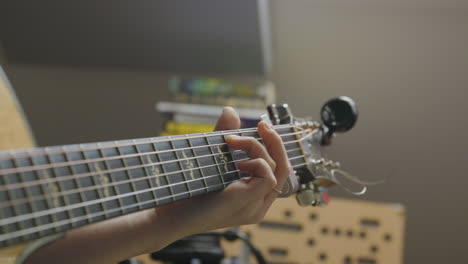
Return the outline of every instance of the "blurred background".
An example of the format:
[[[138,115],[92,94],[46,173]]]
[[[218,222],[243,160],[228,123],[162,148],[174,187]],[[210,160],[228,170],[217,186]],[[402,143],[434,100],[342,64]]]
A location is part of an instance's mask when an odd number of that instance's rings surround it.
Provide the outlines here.
[[[344,169],[365,180],[387,179],[385,183],[371,187],[365,196],[355,197],[334,188],[332,196],[383,202],[400,203],[406,207],[404,263],[461,263],[467,260],[468,234],[468,191],[466,137],[468,105],[465,101],[468,95],[468,2],[453,0],[385,0],[201,1],[116,1],[110,2],[76,1],[72,4],[46,0],[32,3],[5,1],[0,4],[0,62],[11,82],[23,107],[39,146],[156,136],[165,129],[166,116],[155,110],[155,103],[174,101],[174,91],[183,80],[219,81],[254,87],[266,85],[277,103],[288,103],[296,116],[318,118],[321,105],[330,98],[346,94],[358,103],[359,117],[356,127],[349,132],[338,136],[327,150],[327,156],[341,162]]]

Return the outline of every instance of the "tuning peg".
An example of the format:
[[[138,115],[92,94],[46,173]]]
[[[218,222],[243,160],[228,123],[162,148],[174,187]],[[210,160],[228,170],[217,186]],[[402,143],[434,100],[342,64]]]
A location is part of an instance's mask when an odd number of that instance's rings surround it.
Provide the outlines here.
[[[285,124],[289,124],[293,122],[293,116],[289,107],[287,104],[278,105],[274,104],[267,106],[267,110],[269,114],[269,117],[271,121],[274,125]]]
[[[301,189],[296,195],[296,199],[299,205],[304,206],[314,206],[318,205],[322,206],[328,204],[329,200],[329,198],[328,193],[326,188],[322,186],[315,186],[313,182],[311,182],[307,184],[302,184]]]
[[[335,98],[328,101],[324,104],[321,110],[321,116],[322,122],[325,128],[324,131],[324,137],[322,141],[322,144],[326,145],[330,144],[331,139],[336,132],[345,132],[349,130],[353,127],[357,120],[358,115],[357,108],[355,102],[351,98],[344,96],[339,97]]]
[[[317,201],[316,198],[315,192],[313,189],[309,188],[304,188],[296,194],[296,199],[299,205],[302,206],[311,206],[315,205]]]

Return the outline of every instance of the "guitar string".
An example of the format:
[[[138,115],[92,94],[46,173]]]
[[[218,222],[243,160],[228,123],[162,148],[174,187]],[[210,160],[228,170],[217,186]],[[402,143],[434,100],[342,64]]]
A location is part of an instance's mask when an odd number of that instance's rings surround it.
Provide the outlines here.
[[[167,188],[168,186],[167,185],[164,187],[162,188]],[[303,158],[305,156],[298,156]],[[118,198],[119,197],[115,197],[114,199]],[[181,183],[179,184],[183,184],[185,183]],[[148,190],[146,191],[150,191],[152,190]],[[102,202],[102,200],[99,201]],[[218,176],[220,175],[215,175]],[[134,195],[136,194],[131,194]],[[166,197],[165,199],[167,199]]]
[[[22,172],[26,172],[32,170],[45,169],[62,166],[75,165],[92,162],[104,161],[121,158],[134,157],[138,156],[142,154],[158,154],[180,150],[198,148],[206,147],[208,145],[203,145],[201,146],[189,147],[176,149],[162,150],[157,151],[153,152],[141,153],[136,153],[123,155],[119,155],[108,157],[104,157],[98,158],[73,161],[51,164],[47,164],[28,166],[18,168],[0,169],[0,173],[5,174],[15,173]],[[284,136],[297,135],[302,133],[303,131],[297,132],[280,134],[280,137]],[[18,158],[14,152],[14,151],[7,152],[13,159]],[[116,146],[97,148],[94,150],[100,150],[108,148],[115,148]],[[51,153],[46,151],[47,147],[43,148],[45,154],[41,155],[48,155]],[[133,146],[144,144],[154,144],[149,142],[147,143],[142,143],[134,144]],[[173,139],[176,140],[188,140],[191,138],[181,138],[179,139]],[[213,146],[220,145],[224,145],[227,143],[220,143],[216,144],[212,144]],[[65,151],[65,149],[62,154],[73,152],[69,150]],[[61,146],[63,150],[67,146]],[[225,134],[228,135],[234,135],[232,134]],[[258,139],[262,140],[259,136]],[[220,136],[218,135],[212,135],[215,136]],[[31,154],[36,154],[35,152]],[[31,158],[32,156],[28,157]]]
[[[223,186],[239,180],[233,180],[220,184],[214,185],[208,188],[203,187],[198,189],[174,195],[171,197],[165,198],[149,201],[141,202],[137,204],[128,205],[120,208],[110,209],[102,212],[94,213],[90,215],[76,217],[55,222],[39,226],[40,227],[33,227],[10,233],[6,234],[0,235],[0,242],[8,240],[38,232],[52,228],[56,228],[60,226],[68,224],[72,224],[79,221],[100,216],[127,209],[137,206],[141,206],[147,204],[156,203],[164,199],[169,199],[178,196],[188,194],[195,191],[202,191],[206,190],[220,186]],[[293,168],[299,167],[304,165],[308,163],[304,163],[293,166]]]
[[[237,172],[240,172],[240,170],[234,170],[219,174],[211,175],[188,181],[186,181],[168,185],[155,187],[123,194],[115,195],[111,197],[97,199],[93,200],[65,206],[57,208],[53,208],[45,210],[12,217],[0,219],[0,226],[4,226],[10,224],[30,220],[39,217],[53,214],[87,206],[95,204],[100,203],[111,201],[122,198],[130,196],[135,196],[139,194],[162,189],[179,185],[198,180],[202,180],[211,178],[218,177]],[[304,155],[300,155],[288,159],[289,161],[300,158],[304,158]],[[170,195],[159,199],[167,199],[172,198],[173,193]],[[212,188],[211,186],[206,189]],[[291,167],[297,167],[297,165]]]
[[[53,197],[58,197],[85,191],[96,190],[109,187],[116,186],[127,183],[134,183],[139,181],[148,180],[156,180],[160,178],[164,179],[169,175],[187,172],[200,170],[206,168],[222,165],[235,163],[239,161],[248,160],[249,158],[244,159],[234,160],[227,162],[221,163],[217,163],[210,165],[201,166],[163,173],[155,175],[149,175],[131,179],[122,180],[105,184],[96,185],[68,190],[59,192],[55,194],[30,196],[12,201],[4,201],[0,202],[0,210],[10,206],[26,203],[30,203],[44,199],[48,199],[52,198],[51,195],[55,195]],[[222,152],[224,153],[210,154],[210,157],[229,153],[231,152]],[[286,151],[287,153],[295,151],[301,150],[301,148],[295,148]],[[110,169],[107,173],[101,173],[104,174],[109,174]],[[177,163],[177,160],[173,160],[173,162]],[[99,174],[95,174],[91,176],[101,175]],[[196,157],[201,159],[201,156]],[[127,169],[131,169],[128,166]]]
[[[176,149],[153,151],[155,152],[138,153],[122,155],[118,155],[107,157],[98,158],[92,159],[86,159],[73,161],[63,162],[51,164],[47,164],[27,166],[16,168],[0,169],[0,175],[10,174],[33,171],[44,169],[48,169],[67,166],[84,164],[89,163],[119,159],[133,157],[140,157],[145,155],[160,154],[170,152],[174,152],[180,150],[190,150],[212,146],[223,146],[228,144],[226,143],[219,143],[213,144],[199,146],[180,148]],[[299,131],[285,134],[281,134],[280,137],[286,136],[299,135],[305,131]],[[11,151],[10,155],[13,160],[17,158]],[[259,137],[253,137],[262,141],[264,141]],[[185,140],[184,138],[179,140]],[[64,151],[64,156],[66,153]]]
[[[3,225],[6,220],[9,224],[10,223],[8,219],[12,219],[24,217],[28,215],[35,214],[35,215],[40,214],[39,216],[40,216],[45,212],[50,211],[54,211],[53,214],[56,211],[60,212],[71,206],[71,207],[75,208],[76,207],[80,207],[77,205],[84,204],[92,204],[96,203],[113,199],[113,197],[121,198],[120,196],[124,197],[137,194],[141,192],[145,192],[149,190],[147,189],[148,190],[143,190],[122,194],[111,197],[98,199],[90,201],[79,203],[73,205],[62,207],[49,209],[35,213],[31,213],[23,215],[8,218],[4,219],[0,219],[0,225]],[[296,157],[290,158],[288,157],[289,160],[298,158],[299,157],[304,158],[306,157],[304,155],[296,156]],[[160,187],[163,188],[171,186],[169,185],[165,185],[165,187]],[[185,181],[180,183],[180,184],[184,184],[186,182]],[[219,163],[216,165],[225,165],[223,164],[219,164]],[[198,179],[204,179],[202,178],[204,177],[200,178]]]
[[[16,188],[20,188],[29,187],[42,184],[46,184],[58,182],[63,182],[67,180],[76,179],[90,176],[94,176],[111,172],[123,171],[133,169],[139,168],[143,168],[175,162],[185,161],[204,157],[189,157],[185,158],[165,161],[160,161],[155,163],[151,163],[136,165],[130,167],[126,167],[110,169],[103,170],[98,173],[94,172],[89,172],[78,174],[70,175],[66,175],[49,179],[43,179],[33,180],[26,182],[13,183],[0,186],[0,191],[6,191],[11,190]],[[196,147],[199,148],[206,148],[216,146],[224,146],[228,143],[220,143],[218,144],[210,144]],[[283,142],[283,145],[286,145],[298,142],[303,139],[301,138],[297,140],[292,140]],[[231,153],[229,152],[223,152],[221,153],[215,153],[203,156],[207,157],[215,156],[217,155]],[[141,158],[145,156],[152,155],[147,153],[141,153],[136,156]],[[63,167],[68,167],[69,165],[65,166],[55,166],[52,168]],[[184,150],[192,150],[196,148],[184,148]],[[173,151],[183,150],[181,149],[183,148],[172,150]],[[7,177],[5,175],[0,174],[0,176]],[[260,140],[262,138],[254,138]],[[154,154],[159,156],[159,153]],[[238,149],[233,152],[239,151]],[[87,162],[88,165],[91,162]]]
[[[128,140],[114,141],[112,146],[102,146],[104,147],[89,146],[97,143],[74,144],[64,146],[67,147],[67,152],[73,152],[97,150],[111,148],[129,146],[135,146],[143,144],[150,144],[162,142],[167,142],[173,140],[191,139],[230,135],[246,133],[253,133],[258,132],[258,128],[247,128],[241,129],[217,131],[202,133],[185,135],[179,135],[163,137],[146,138],[134,139],[137,140],[149,140],[147,141],[134,143],[132,139]],[[0,151],[0,155],[12,153],[18,157],[29,157],[53,154],[67,154],[62,148],[58,149],[50,149],[50,147],[30,149],[29,150],[44,151],[40,153],[32,153],[27,151],[29,149],[23,149],[11,151]],[[277,125],[272,128],[276,131],[288,128],[296,128],[302,130],[302,128],[295,125]],[[111,143],[112,141],[108,141],[106,142],[99,142],[102,143]],[[132,141],[130,143],[125,141]]]

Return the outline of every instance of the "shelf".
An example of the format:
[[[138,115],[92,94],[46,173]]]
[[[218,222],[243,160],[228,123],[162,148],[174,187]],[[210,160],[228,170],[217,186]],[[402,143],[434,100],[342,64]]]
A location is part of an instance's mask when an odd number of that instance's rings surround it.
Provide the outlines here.
[[[175,113],[187,115],[200,116],[213,117],[217,118],[221,115],[223,108],[222,106],[207,105],[193,104],[177,103],[169,102],[159,102],[155,104],[156,110],[162,113]],[[261,115],[266,114],[266,110],[252,109],[242,109],[236,109],[241,119],[260,119]]]

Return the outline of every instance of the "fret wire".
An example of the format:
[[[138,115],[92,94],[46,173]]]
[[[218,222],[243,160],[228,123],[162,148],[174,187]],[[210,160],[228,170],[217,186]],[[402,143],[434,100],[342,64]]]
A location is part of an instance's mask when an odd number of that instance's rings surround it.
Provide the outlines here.
[[[213,154],[212,158],[219,175],[219,176],[224,187],[226,186],[224,180],[224,178],[222,176],[222,172],[219,166],[219,164],[217,160],[216,159],[216,155],[218,154],[214,154],[212,147],[210,146],[209,149],[211,154]],[[207,143],[207,145],[210,145],[210,143],[208,137],[205,137],[205,139]]]
[[[23,228],[21,220],[14,223],[16,224],[15,225],[17,230],[22,230]],[[14,196],[11,192],[11,190],[7,190],[6,192],[6,196],[7,196],[10,201]],[[12,206],[12,209],[14,216],[19,216],[17,209],[15,206]],[[9,180],[7,175],[3,175],[5,176],[3,178],[5,183],[8,184]],[[12,161],[13,160],[13,156],[11,156]],[[3,165],[2,166],[0,162],[0,167],[4,166]],[[6,226],[5,224],[5,228],[6,230]],[[16,232],[15,230],[14,232]]]
[[[173,197],[174,193],[173,189],[171,185],[171,181],[170,183],[169,178],[167,175],[166,168],[165,170],[164,165],[162,165],[160,166],[167,184],[168,187],[169,185],[169,191],[171,194],[172,201],[175,201],[175,198]],[[159,153],[157,152],[156,151],[156,155],[159,162],[161,162],[161,157]],[[153,146],[155,150],[158,150],[156,143],[152,143]],[[170,138],[169,136],[168,138]]]
[[[20,234],[17,235],[12,237],[7,238],[4,240],[13,239],[19,236],[26,235],[24,234],[21,233],[25,233],[27,234],[32,233],[38,232],[42,231],[38,228],[34,228],[37,230],[30,230],[32,231],[24,230],[13,232],[13,234],[19,232]],[[80,221],[81,219],[79,218],[77,219],[63,220],[66,221]],[[99,212],[101,213],[95,213],[95,216],[91,216],[94,217],[101,216],[99,215],[103,213],[104,212]],[[306,163],[302,163],[304,164],[299,164],[294,167],[297,167],[302,166],[308,164]],[[134,204],[126,206],[127,207],[132,207],[137,205]],[[7,236],[5,235],[0,235],[0,242],[2,242],[2,236]],[[42,229],[46,229],[49,227],[47,226],[43,227],[42,228]],[[146,201],[143,203],[149,203],[153,201],[151,201]],[[230,183],[235,181],[237,180],[232,180],[234,181],[228,182]],[[182,195],[183,193],[179,194],[177,195]],[[115,210],[117,209],[113,209],[111,210]],[[217,186],[212,186],[215,187]],[[199,188],[202,189],[204,188]],[[66,224],[68,223],[63,223]]]
[[[109,180],[112,184],[110,185],[105,185],[105,188],[109,187],[107,186],[112,186],[112,188],[117,196],[118,194],[119,196],[120,192],[118,186],[119,185],[118,182],[114,182],[114,177],[112,177],[112,172],[109,171],[112,169],[110,165],[108,160],[105,160],[104,162],[106,167],[108,168],[107,171],[108,176]],[[116,200],[118,204],[121,208],[123,206],[123,202],[121,198],[120,198]],[[114,147],[112,148],[116,149],[116,152],[119,153],[117,149],[118,148],[115,143],[115,140],[114,142]],[[100,148],[101,155],[104,156],[103,148]],[[120,213],[121,215],[126,213],[122,210]],[[122,163],[123,165],[125,164],[123,163]]]
[[[22,230],[24,229],[22,221],[18,221],[16,222],[15,223],[16,227],[18,230]],[[18,216],[22,214],[19,214],[17,208],[13,206],[12,208],[14,215]],[[8,196],[10,200],[12,196],[13,196],[8,190]]]
[[[161,185],[160,179],[156,177],[160,177],[160,171],[161,170],[157,169],[157,165],[154,165],[156,163],[159,161],[160,161],[156,154],[155,156],[156,162],[154,163],[152,160],[150,155],[148,155],[148,161],[150,165],[151,167],[152,165],[152,170],[150,169],[151,174],[148,175],[154,175],[154,182],[152,179],[153,177],[148,177],[148,179],[152,184],[156,183],[156,184],[159,188]],[[157,205],[159,205],[159,198],[156,189],[152,192],[154,192],[155,200]],[[151,143],[148,143],[155,152],[157,150],[155,144]],[[144,169],[148,169],[147,165]],[[161,168],[163,167],[161,166],[160,166]]]
[[[182,172],[180,171],[174,171],[172,172],[164,173],[159,175],[142,177],[138,179],[131,179],[119,181],[112,183],[107,184],[104,186],[117,186],[120,184],[124,183],[128,183],[131,181],[138,181],[148,179],[163,177],[177,173]],[[77,192],[81,192],[90,190],[94,190],[100,188],[99,186],[90,186],[86,187],[82,187],[81,189],[67,191],[60,194],[65,195]],[[202,166],[193,169],[200,169],[218,166],[218,163],[214,163],[216,164],[213,164]],[[228,164],[232,163],[236,163],[238,161],[242,161],[240,160],[235,160],[227,162]],[[17,204],[15,203],[23,202],[23,200],[16,200],[11,204]],[[295,149],[287,150],[289,151],[287,152],[292,151],[300,150],[297,148]],[[0,202],[0,205],[2,205],[2,202]],[[43,198],[41,197],[36,197],[39,198]],[[183,170],[186,171],[188,170]]]
[[[242,178],[240,170],[237,174],[237,178],[240,180]],[[241,133],[240,129],[236,130],[239,132],[239,136],[242,136],[242,131]],[[234,158],[233,153],[231,153],[231,156],[232,160],[236,161]],[[237,163],[238,162],[234,163],[236,168],[237,169],[238,169],[237,167]],[[244,151],[243,151],[244,153],[246,152]]]
[[[22,221],[31,217],[36,217],[51,214],[69,209],[79,208],[86,205],[109,201],[114,200],[120,197],[127,197],[133,195],[150,191],[152,191],[150,188],[145,190],[141,190],[134,193],[126,193],[118,196],[114,196],[99,200],[95,200],[80,204],[76,204],[72,205],[67,208],[56,208],[45,211],[41,211],[35,214],[30,214],[13,217],[5,219],[0,219],[0,224],[8,224],[13,223],[16,221]],[[226,174],[238,172],[240,170],[235,170],[224,173]],[[206,178],[217,177],[220,175],[215,174],[206,177]],[[297,156],[288,160],[291,160],[296,158],[300,158],[303,156]],[[299,164],[292,167],[302,166],[304,164]],[[182,183],[177,183],[173,185],[184,184]],[[159,199],[165,199],[168,197],[163,197]],[[170,194],[173,195],[180,195],[178,194]],[[189,181],[194,181],[193,179]]]
[[[108,161],[104,159],[103,161],[104,165],[105,168],[103,168],[104,170],[100,172],[102,174],[98,176],[101,177],[103,177],[107,178],[107,182],[111,182],[111,174],[105,172],[112,168],[108,165]],[[101,143],[97,143],[98,148],[97,150],[100,156],[104,158],[104,152],[103,154]],[[101,195],[107,197],[106,194],[107,186],[103,186],[101,190]],[[107,204],[103,203],[105,208],[107,208]],[[101,178],[100,179],[100,185],[105,185],[101,182]],[[107,215],[105,215],[106,220],[108,218],[110,217]],[[112,186],[115,188],[115,185]]]
[[[48,195],[49,199],[46,198],[47,202],[49,208],[55,208],[54,194],[53,193],[50,189],[52,188],[49,186],[51,177],[49,176],[48,169],[46,169],[41,171],[44,173],[42,176],[47,175],[46,179],[44,181],[48,184],[46,189],[44,185],[42,185],[42,190],[44,194],[48,193],[50,190],[50,194],[46,195],[47,197]],[[51,162],[49,158],[48,150],[47,146],[44,150],[44,156],[46,163],[50,163]],[[50,218],[52,219],[52,223],[58,222],[56,214],[49,214]],[[55,232],[59,232],[58,227],[59,226],[54,226]],[[39,178],[41,178],[41,174],[39,173],[38,172]],[[53,172],[51,176],[54,176]]]
[[[226,131],[220,131],[210,132],[211,134],[207,136],[212,136],[225,135],[236,134],[232,132],[234,130],[224,130]],[[69,147],[76,147],[76,149],[71,149],[71,151],[90,150],[97,150],[94,148],[83,148],[83,146],[79,146],[83,144],[75,144],[77,145],[72,145]],[[161,137],[157,137],[153,138],[146,138],[152,141],[150,142],[152,143],[163,142],[166,140]],[[286,125],[277,125],[273,128],[276,130],[282,129],[290,127],[294,127],[297,125],[292,125],[288,124]],[[205,133],[200,133],[196,134],[189,134],[190,138],[194,138],[203,137]],[[245,132],[254,131],[257,131],[257,128],[247,128],[243,129],[239,129],[244,131]],[[120,142],[118,147],[131,145],[133,143],[125,143],[121,142],[121,144]],[[61,153],[60,151],[55,150],[50,152],[50,154],[54,154]],[[34,156],[43,154],[41,153],[34,153],[33,157]],[[20,156],[26,154],[27,153],[25,152],[16,157],[22,157]],[[27,155],[31,155],[33,154],[29,154]],[[19,154],[14,154],[17,155]]]
[[[47,209],[45,210],[49,210],[51,208],[53,208],[50,195],[47,189],[44,185],[45,184],[39,184],[39,189],[40,189],[42,193],[42,197],[44,198],[46,207]],[[35,178],[40,179],[40,181],[43,181],[41,174],[39,170],[35,171],[33,171]],[[51,214],[46,217],[49,221],[51,223],[55,222],[57,220],[53,214]],[[31,164],[35,164],[36,163],[32,157],[33,156],[29,156],[29,158],[31,162]],[[42,170],[43,173],[47,173],[47,171],[46,170]],[[44,154],[45,157],[48,154]],[[39,217],[34,217],[37,218]]]
[[[5,234],[9,233],[6,227],[0,226],[1,234]],[[4,241],[0,241],[0,246],[4,246],[4,244],[2,243],[6,243],[8,239],[7,239]],[[4,213],[2,212],[0,212],[0,216],[2,220],[4,217]],[[10,240],[15,239],[13,238],[15,237],[9,239]]]
[[[62,195],[58,195],[57,194],[56,199],[59,199],[59,204],[60,202],[60,196],[61,196],[62,199],[65,206],[69,205],[71,204],[66,195]],[[64,182],[59,180],[57,182],[56,180],[59,189],[59,193],[62,193],[61,189],[62,190],[66,190],[63,186]],[[71,210],[67,210],[66,213],[67,211],[68,218],[73,218],[74,216]],[[53,172],[54,173],[56,178],[58,178],[60,177],[57,172],[57,170],[56,168],[52,168]],[[60,155],[64,155],[65,157],[65,154],[58,154]],[[51,161],[49,156],[49,161]]]
[[[195,158],[195,161],[197,165],[199,171],[204,185],[207,188],[208,188],[208,185],[206,181],[205,176],[202,169],[200,168],[201,166],[198,158]],[[188,143],[188,144],[191,148],[191,150],[193,157],[197,157],[196,153],[195,152],[192,144],[190,138],[189,139],[186,135],[186,139]],[[208,193],[208,189],[206,189],[205,188],[206,193]]]
[[[95,176],[99,176],[97,172],[90,177],[92,182],[94,186],[99,186],[96,181]],[[99,190],[99,188],[97,188],[96,187],[95,192],[99,198],[98,200],[102,200],[101,193]],[[93,151],[91,150],[83,150],[82,152],[83,156],[85,159],[85,160],[89,159],[87,157],[86,151]],[[94,171],[91,166],[90,163],[86,163],[86,166],[90,172],[92,172]],[[106,208],[103,202],[98,202],[99,205],[104,211]],[[95,150],[97,149],[92,149]]]
[[[192,193],[190,191],[190,187],[188,183],[187,182],[187,178],[184,170],[185,170],[180,160],[180,158],[176,148],[173,142],[173,140],[169,140],[169,143],[172,149],[174,149],[175,156],[177,160],[176,162],[175,162],[180,169],[182,175],[186,186],[188,191],[189,191],[189,197],[192,197]],[[183,151],[185,150],[180,150]]]
[[[0,170],[0,173],[6,174],[11,173],[16,173],[20,171],[25,171],[43,169],[54,167],[67,166],[72,165],[83,164],[91,162],[96,162],[101,161],[104,159],[102,158],[99,158],[91,160],[75,161],[71,164],[56,163],[52,164],[47,164],[39,166],[36,166],[32,168],[30,167],[25,167],[17,168],[6,170]],[[136,156],[136,154],[128,154],[130,155],[125,155],[121,157],[117,157],[119,156],[108,158],[109,159],[116,159]],[[216,136],[230,135],[237,134],[237,131],[236,133],[216,135],[207,136],[206,138]],[[228,145],[225,143],[221,143],[219,144],[215,144],[212,146],[219,146]],[[161,153],[160,154],[164,152],[171,152],[175,150],[163,150],[165,151],[160,151]],[[17,157],[21,157],[21,155],[17,154],[13,154]],[[290,134],[284,134],[279,136],[287,136]],[[197,148],[206,147],[204,146],[198,146],[200,147],[195,147]],[[260,138],[255,138],[258,140],[263,140]],[[88,151],[96,150],[96,148],[92,149]],[[146,155],[152,154],[156,154],[154,153],[149,153]],[[73,145],[69,145],[70,149]],[[298,134],[302,133],[303,132],[298,132]],[[167,142],[169,140],[167,140],[163,142]],[[248,133],[246,132],[241,132],[244,133]],[[203,134],[207,134],[209,133],[205,133]],[[29,155],[33,156],[32,154]],[[84,144],[79,144],[82,145]]]
[[[232,152],[231,155],[231,156],[234,161],[236,162],[235,164],[235,168],[237,169],[237,163],[236,161],[239,161],[237,160],[235,160]],[[238,175],[238,179],[240,179],[243,177],[241,176],[242,172],[239,171],[237,174]],[[236,130],[239,132],[239,136],[242,136],[242,131],[241,133],[240,129]],[[245,151],[242,152],[246,153]]]
[[[124,170],[126,175],[128,179],[134,179],[129,169],[128,169],[128,165],[126,161],[125,162],[125,158],[121,158],[121,160],[125,168],[127,168],[127,169]],[[130,186],[134,193],[135,191],[136,193],[137,189],[133,181],[130,181]],[[134,197],[138,204],[139,202],[140,204],[140,200],[138,194],[135,194]],[[117,153],[118,155],[122,155],[122,153],[120,149],[120,147],[116,146]],[[141,210],[141,207],[140,208]]]
[[[31,213],[33,213],[37,211],[34,204],[33,200],[31,200],[32,195],[31,195],[30,191],[27,187],[25,188],[24,189],[26,194],[26,198],[28,202],[26,203],[29,208],[31,211]],[[37,227],[38,226],[41,225],[40,220],[40,219],[35,217],[34,216],[33,221]],[[24,177],[22,173],[18,173],[18,177],[21,182],[23,182],[25,181]],[[17,168],[18,164],[13,156],[12,157],[12,163],[15,168],[16,166]]]
[[[0,231],[3,235],[4,234],[8,233],[6,226],[0,225]],[[5,178],[4,175],[0,175],[0,186],[5,184],[6,183],[4,179]],[[0,219],[4,219],[5,217],[5,215],[3,211],[4,208],[0,208]],[[8,192],[5,192],[5,196],[7,196],[9,200],[10,198],[7,193]],[[0,164],[0,169],[2,166],[0,162]]]
[[[147,178],[148,186],[150,186],[150,188],[154,188],[154,184],[150,177],[144,177]],[[141,153],[138,147],[139,145],[137,144],[135,139],[132,139],[133,142],[137,153]],[[148,170],[148,167],[144,167],[145,174],[149,176],[152,175],[151,170]],[[155,190],[153,190],[152,194],[154,201],[157,201],[157,200],[158,198]],[[138,155],[139,159],[142,165],[145,164],[143,160],[141,155]],[[151,162],[147,162],[152,164],[151,156],[148,155],[147,157]],[[150,145],[152,149],[154,149],[153,145],[150,143],[148,143],[149,147]],[[157,207],[159,204],[160,203],[156,202]]]
[[[82,188],[80,183],[79,183],[78,179],[74,177],[73,180],[78,190],[81,189]],[[83,203],[84,202],[88,200],[86,199],[83,193],[84,192],[78,191],[79,197],[80,195],[80,199]],[[72,174],[76,174],[76,172],[73,166],[68,166]],[[87,206],[84,206],[84,210],[87,216],[88,215],[90,214],[89,209]],[[91,219],[89,218],[86,219],[87,223],[89,224],[91,223]],[[65,159],[65,160],[69,160],[67,154],[64,155]],[[64,149],[64,153],[70,153],[65,151]],[[79,151],[80,155],[81,157],[81,153]],[[62,148],[65,148],[63,145]]]
[[[206,142],[205,146],[209,146],[207,148],[209,151],[211,159],[215,168],[218,172],[218,176],[220,172],[215,157],[216,154],[213,153],[212,147],[209,142],[208,137],[204,136],[206,137],[201,138]],[[208,133],[204,133],[205,136]],[[223,185],[224,187],[224,182]],[[210,187],[212,187],[211,185]]]

